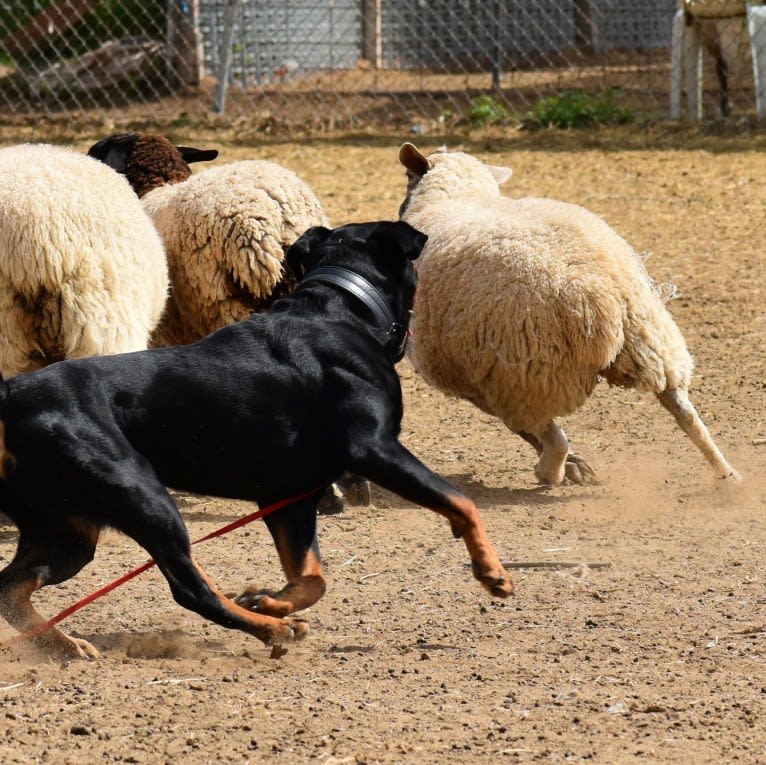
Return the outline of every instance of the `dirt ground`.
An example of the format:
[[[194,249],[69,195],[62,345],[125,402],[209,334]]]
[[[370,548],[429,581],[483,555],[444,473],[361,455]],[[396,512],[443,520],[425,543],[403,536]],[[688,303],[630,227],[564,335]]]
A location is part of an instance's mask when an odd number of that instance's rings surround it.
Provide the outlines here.
[[[375,487],[372,506],[320,518],[320,541],[330,583],[324,599],[304,614],[312,631],[278,660],[255,639],[207,623],[173,603],[164,580],[153,569],[69,618],[64,628],[95,643],[103,658],[60,665],[30,651],[0,650],[0,760],[4,763],[309,763],[327,765],[522,762],[766,763],[766,595],[764,565],[766,534],[766,240],[764,136],[633,130],[627,133],[498,133],[446,141],[515,170],[506,194],[552,196],[582,204],[600,214],[643,253],[656,280],[676,284],[680,296],[669,305],[697,361],[691,395],[721,449],[745,477],[739,485],[716,480],[701,456],[653,399],[600,385],[585,407],[562,422],[575,448],[599,474],[599,486],[540,488],[533,479],[533,451],[497,421],[428,387],[404,361],[400,367],[405,396],[403,439],[425,462],[476,500],[502,559],[512,565],[517,594],[507,601],[492,600],[471,577],[462,543],[452,539],[443,520]],[[272,158],[303,175],[321,197],[333,222],[395,217],[406,184],[396,158],[401,137],[363,136],[249,144],[187,128],[177,139],[221,148],[220,163],[247,157]],[[266,528],[260,522],[196,548],[199,560],[226,592],[248,584],[279,585],[282,576]],[[35,603],[50,616],[147,558],[132,541],[111,533],[103,539],[94,562],[72,581],[40,592]],[[193,539],[250,511],[247,504],[179,496]],[[7,562],[15,550],[15,529],[0,526],[0,562]],[[1,140],[48,139],[43,128],[37,135],[3,135]],[[443,140],[420,136],[417,143],[429,151]],[[84,149],[104,132],[74,142]],[[2,624],[0,641],[14,634]]]

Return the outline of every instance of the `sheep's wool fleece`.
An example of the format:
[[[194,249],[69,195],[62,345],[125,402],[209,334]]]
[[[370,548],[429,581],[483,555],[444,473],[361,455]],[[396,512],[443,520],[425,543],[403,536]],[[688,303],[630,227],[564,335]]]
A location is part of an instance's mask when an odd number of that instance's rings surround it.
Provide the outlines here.
[[[168,282],[167,268],[162,242],[128,182],[101,162],[69,149],[43,144],[24,144],[0,149],[0,370],[5,377],[61,359],[146,349],[150,334],[159,320],[167,298]]]
[[[419,278],[415,304],[414,337],[409,350],[414,366],[437,387],[469,400],[487,412],[500,417],[511,429],[535,432],[556,417],[570,413],[584,403],[601,375],[612,384],[653,392],[688,387],[693,363],[681,334],[634,249],[601,219],[580,206],[542,198],[511,199],[501,196],[498,184],[486,166],[471,156],[459,152],[434,154],[428,158],[432,166],[412,191],[403,219],[430,236],[417,265]]]
[[[225,325],[247,318],[252,311],[254,302],[269,297],[282,276],[284,251],[310,226],[329,225],[320,203],[310,188],[292,171],[266,160],[245,160],[203,170],[183,182],[160,187],[146,194],[142,201],[165,242],[173,291],[164,334],[169,342],[191,342]]]

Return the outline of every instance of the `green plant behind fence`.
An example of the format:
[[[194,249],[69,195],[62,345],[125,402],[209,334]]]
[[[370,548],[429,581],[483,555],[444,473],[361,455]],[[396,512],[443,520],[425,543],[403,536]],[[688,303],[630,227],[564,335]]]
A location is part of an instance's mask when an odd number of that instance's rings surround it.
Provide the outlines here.
[[[483,94],[471,100],[471,108],[467,117],[473,126],[479,127],[484,126],[498,122],[508,116],[508,111],[504,104],[492,95],[488,94]]]
[[[525,124],[532,127],[544,127],[553,126],[563,128],[581,127],[602,124],[625,124],[633,121],[634,115],[629,108],[618,105],[616,101],[618,90],[609,89],[598,95],[583,91],[568,90],[556,95],[540,99],[535,106],[527,115]]]

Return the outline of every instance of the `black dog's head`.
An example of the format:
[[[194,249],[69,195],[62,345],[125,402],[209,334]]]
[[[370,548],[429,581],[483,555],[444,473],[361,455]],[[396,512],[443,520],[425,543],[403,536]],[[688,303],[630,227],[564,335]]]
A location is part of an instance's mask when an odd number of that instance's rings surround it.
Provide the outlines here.
[[[286,256],[287,263],[298,279],[326,258],[332,258],[332,265],[349,266],[371,256],[373,260],[398,254],[410,261],[417,259],[427,240],[427,236],[408,224],[400,221],[381,221],[368,223],[348,224],[332,229],[320,226],[310,227],[288,250]],[[341,263],[338,258],[343,259],[344,255],[350,256],[350,261]]]
[[[388,328],[389,339],[388,344],[396,361],[403,355],[411,310],[413,306],[417,279],[412,262],[419,256],[427,240],[426,235],[402,221],[382,221],[378,222],[345,225],[334,229],[314,226],[304,233],[288,250],[285,257],[288,266],[299,281],[312,272],[350,271],[366,280],[383,299],[394,318],[392,327]]]

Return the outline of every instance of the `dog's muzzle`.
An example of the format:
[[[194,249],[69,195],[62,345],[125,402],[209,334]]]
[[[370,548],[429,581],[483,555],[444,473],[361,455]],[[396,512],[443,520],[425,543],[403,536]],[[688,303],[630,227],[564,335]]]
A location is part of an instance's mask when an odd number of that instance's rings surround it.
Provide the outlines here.
[[[309,273],[301,280],[301,284],[311,281],[319,281],[340,287],[356,297],[369,308],[375,317],[380,327],[385,332],[384,346],[395,363],[402,359],[406,351],[407,342],[409,337],[409,325],[412,314],[409,310],[405,322],[397,321],[387,303],[378,290],[362,276],[348,269],[334,266],[320,266]]]

